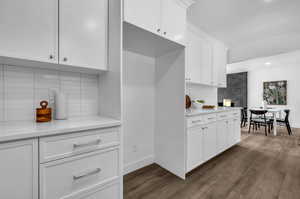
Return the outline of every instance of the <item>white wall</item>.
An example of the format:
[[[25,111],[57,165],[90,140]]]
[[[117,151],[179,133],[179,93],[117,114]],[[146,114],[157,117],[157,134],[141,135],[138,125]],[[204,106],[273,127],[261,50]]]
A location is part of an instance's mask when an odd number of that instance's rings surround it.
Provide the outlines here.
[[[123,58],[124,60],[123,65],[123,82],[124,80],[123,91],[124,94],[123,99],[123,116],[124,120],[123,124],[124,134],[124,172],[127,173],[149,164],[153,162],[154,157],[154,131],[155,87],[154,81],[155,79],[155,59],[127,51],[124,51]]]
[[[80,116],[96,116],[98,113],[98,75],[88,75],[79,73],[56,71],[58,70],[50,70],[26,67],[2,65],[0,63],[0,121],[10,121],[31,120],[35,120],[35,109],[39,107],[40,101],[53,99],[53,93],[51,90],[56,89],[60,90],[67,94],[68,98],[68,110],[70,118]]]
[[[300,94],[299,90],[300,80],[299,76],[300,72],[300,51],[277,55],[275,56],[251,60],[230,65],[229,68],[230,72],[248,71],[248,107],[254,107],[261,106],[263,98],[263,82],[268,81],[287,80],[287,106],[281,106],[283,107],[291,109],[291,118],[290,116],[291,126],[299,128],[300,126],[300,108],[299,104],[300,100]],[[266,65],[267,62],[271,63],[271,65]]]
[[[187,93],[191,98],[192,100],[196,99],[200,99],[205,100],[205,104],[210,105],[217,105],[217,88],[215,87],[203,85],[191,84],[187,84]]]

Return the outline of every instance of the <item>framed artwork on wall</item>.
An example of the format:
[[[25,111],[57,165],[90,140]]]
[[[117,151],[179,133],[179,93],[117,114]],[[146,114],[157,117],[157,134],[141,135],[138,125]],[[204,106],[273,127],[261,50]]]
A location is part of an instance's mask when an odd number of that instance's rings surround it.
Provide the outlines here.
[[[277,81],[263,82],[263,98],[266,102],[267,100],[268,105],[287,105],[287,81],[285,80],[281,81]]]

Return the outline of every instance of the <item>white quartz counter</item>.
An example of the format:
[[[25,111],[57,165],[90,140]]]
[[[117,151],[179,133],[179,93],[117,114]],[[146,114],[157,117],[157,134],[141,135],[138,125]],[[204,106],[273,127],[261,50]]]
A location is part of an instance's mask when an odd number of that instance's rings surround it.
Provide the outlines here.
[[[241,110],[241,108],[239,107],[218,107],[220,108],[210,109],[190,109],[186,110],[185,116],[186,115],[188,117],[196,116],[198,115],[209,114],[223,112],[230,111],[234,111]]]
[[[51,122],[45,123],[37,123],[28,121],[8,122],[0,122],[0,142],[5,142],[17,140],[33,138],[62,134],[70,133],[79,131],[95,129],[100,128],[104,128],[117,126],[121,125],[121,121],[110,118],[104,117],[90,117],[88,118],[76,118],[68,120],[55,120]]]

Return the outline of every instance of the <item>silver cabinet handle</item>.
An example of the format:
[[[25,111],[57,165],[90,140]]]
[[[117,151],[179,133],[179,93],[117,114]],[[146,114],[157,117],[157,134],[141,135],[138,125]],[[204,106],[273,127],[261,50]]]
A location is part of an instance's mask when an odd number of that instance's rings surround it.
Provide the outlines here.
[[[63,60],[65,62],[69,61],[68,60],[67,57],[64,57]]]
[[[89,171],[82,173],[84,174],[75,175],[73,176],[73,180],[75,181],[89,176],[94,175],[101,172],[101,169],[100,168],[96,168],[96,169]]]
[[[208,129],[208,127],[202,127],[202,130]]]
[[[208,118],[208,120],[211,120],[216,118]]]
[[[224,118],[226,117],[226,115],[222,115],[219,117]]]
[[[160,32],[161,30],[162,29],[157,29],[157,32]]]
[[[186,78],[186,81],[191,81],[191,78]]]
[[[79,148],[93,146],[98,145],[103,141],[100,139],[97,140],[85,143],[77,144],[73,144],[73,148],[75,149]]]
[[[162,33],[165,35],[168,33],[166,32]]]
[[[197,123],[203,121],[201,120],[194,120],[196,121],[192,121],[192,123]]]

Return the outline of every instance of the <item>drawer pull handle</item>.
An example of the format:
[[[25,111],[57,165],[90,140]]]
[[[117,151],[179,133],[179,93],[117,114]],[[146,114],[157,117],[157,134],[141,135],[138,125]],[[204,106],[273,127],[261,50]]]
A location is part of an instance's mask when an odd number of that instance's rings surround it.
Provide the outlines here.
[[[216,118],[207,118],[210,120],[214,119]]]
[[[91,171],[89,171],[83,174],[75,175],[73,177],[74,182],[75,181],[89,176],[94,175],[101,172],[101,169],[99,168],[96,169]]]
[[[224,118],[226,117],[226,115],[222,115],[219,117]]]
[[[208,129],[208,127],[203,127],[202,130]]]
[[[79,144],[73,144],[73,147],[74,149],[79,148],[92,146],[99,145],[101,143],[101,139],[98,139],[98,140],[85,143]]]
[[[192,121],[192,123],[197,123],[203,121],[201,120],[194,120],[196,121]]]

